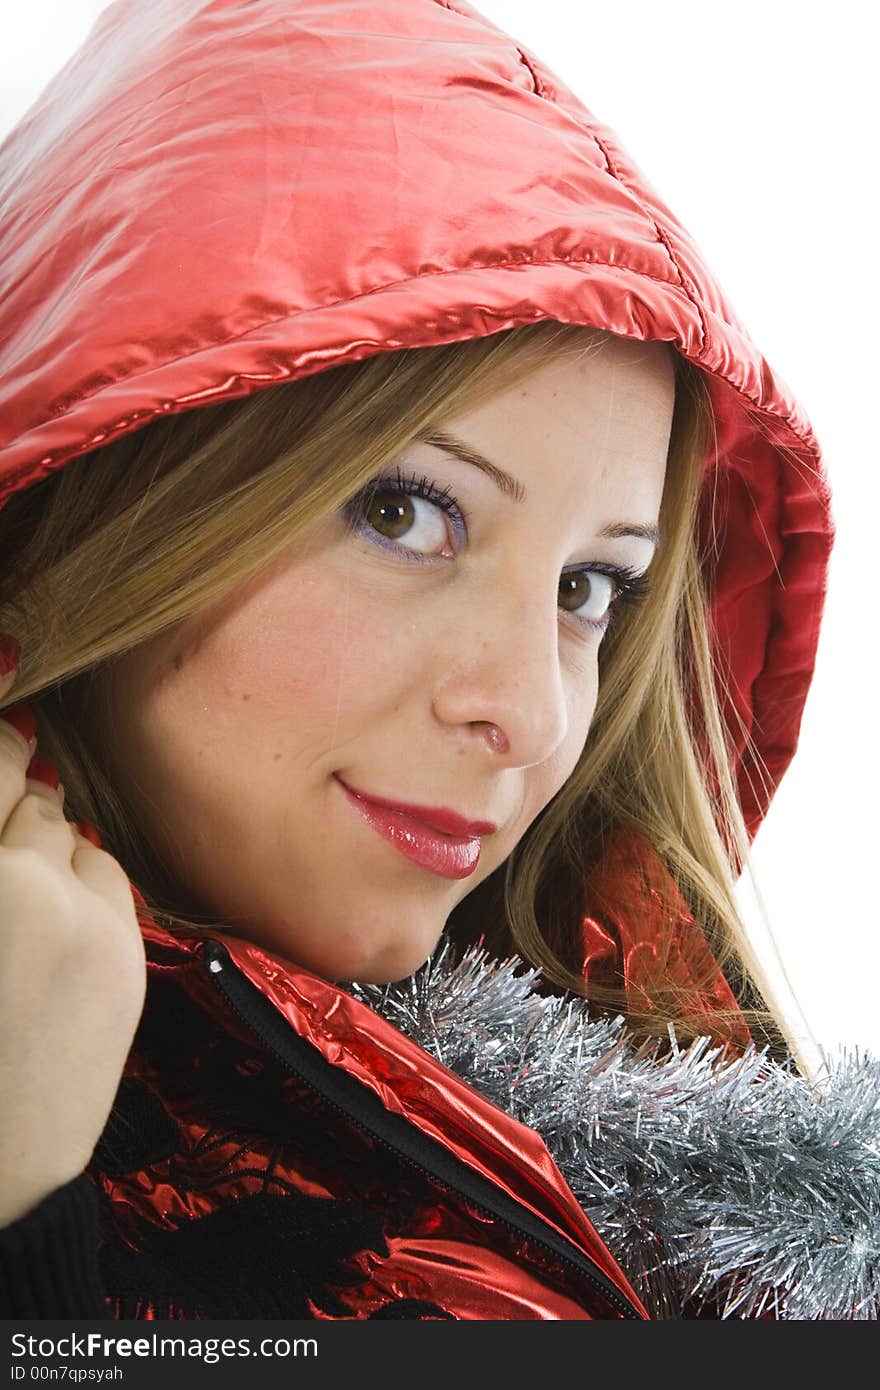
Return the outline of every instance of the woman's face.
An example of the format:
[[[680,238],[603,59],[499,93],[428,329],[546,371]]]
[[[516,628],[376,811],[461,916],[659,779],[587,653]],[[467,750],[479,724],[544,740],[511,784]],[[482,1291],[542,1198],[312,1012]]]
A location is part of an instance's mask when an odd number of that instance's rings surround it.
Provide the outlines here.
[[[220,603],[126,655],[108,675],[108,750],[117,788],[147,823],[197,911],[216,915],[239,934],[326,978],[380,983],[405,977],[429,958],[454,907],[501,864],[573,770],[587,737],[597,698],[597,658],[615,582],[592,565],[648,569],[653,541],[612,531],[657,527],[674,399],[672,357],[663,343],[639,344],[608,336],[599,351],[578,362],[550,361],[475,410],[442,420],[440,427],[515,479],[520,501],[482,469],[422,440],[405,449],[383,476],[391,479],[361,508],[356,532],[340,513]],[[419,808],[445,808],[498,829],[452,842],[443,833],[367,807],[347,789]],[[433,485],[440,502],[399,490],[400,476]]]

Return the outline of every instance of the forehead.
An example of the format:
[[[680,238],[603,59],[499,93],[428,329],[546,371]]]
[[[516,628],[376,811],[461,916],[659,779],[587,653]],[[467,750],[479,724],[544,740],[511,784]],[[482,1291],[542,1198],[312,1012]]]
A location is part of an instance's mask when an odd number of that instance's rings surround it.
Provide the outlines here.
[[[540,475],[547,482],[554,475],[567,484],[586,475],[612,486],[615,481],[630,485],[641,472],[655,485],[664,473],[675,400],[674,350],[660,342],[636,343],[606,334],[585,350],[572,351],[546,360],[469,412],[463,411],[446,423],[501,467],[509,467],[528,486],[528,476]]]
[[[596,431],[611,425],[647,429],[653,424],[668,422],[674,404],[675,386],[673,349],[660,342],[637,343],[606,335],[584,350],[551,358],[537,366],[506,393],[508,406],[518,400],[538,413],[545,412],[547,424],[556,419],[563,428],[571,425]]]

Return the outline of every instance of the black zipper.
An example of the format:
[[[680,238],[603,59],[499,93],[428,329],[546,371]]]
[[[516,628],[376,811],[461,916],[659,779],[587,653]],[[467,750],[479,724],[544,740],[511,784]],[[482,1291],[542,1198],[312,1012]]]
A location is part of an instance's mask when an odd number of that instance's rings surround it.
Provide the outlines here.
[[[570,1245],[543,1220],[458,1159],[400,1115],[386,1110],[376,1094],[348,1073],[328,1062],[314,1045],[302,1038],[237,966],[224,946],[210,939],[205,942],[204,957],[209,977],[220,994],[256,1037],[291,1073],[321,1096],[323,1100],[371,1138],[444,1189],[466,1201],[481,1214],[501,1223],[519,1237],[525,1236],[587,1280],[625,1319],[643,1320],[643,1316],[591,1259]]]

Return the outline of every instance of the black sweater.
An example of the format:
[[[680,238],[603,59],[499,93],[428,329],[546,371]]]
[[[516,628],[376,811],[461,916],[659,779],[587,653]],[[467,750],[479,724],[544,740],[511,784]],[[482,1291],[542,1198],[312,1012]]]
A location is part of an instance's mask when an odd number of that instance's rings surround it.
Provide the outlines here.
[[[89,1320],[108,1317],[98,1264],[98,1198],[93,1184],[84,1172],[46,1196],[42,1202],[14,1222],[0,1229],[0,1317],[29,1319],[70,1318]]]

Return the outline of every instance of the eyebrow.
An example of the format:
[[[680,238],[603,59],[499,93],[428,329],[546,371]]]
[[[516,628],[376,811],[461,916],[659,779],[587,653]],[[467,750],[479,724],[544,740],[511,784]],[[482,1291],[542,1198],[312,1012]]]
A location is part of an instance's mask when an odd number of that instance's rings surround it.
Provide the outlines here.
[[[503,494],[520,503],[526,500],[525,490],[520,482],[486,458],[472,447],[447,431],[429,430],[416,435],[416,440],[440,449],[466,463],[470,464],[489,476],[496,484]],[[656,526],[644,524],[619,522],[609,524],[598,533],[601,538],[621,538],[630,536],[648,541],[656,547],[660,541],[660,532]]]

